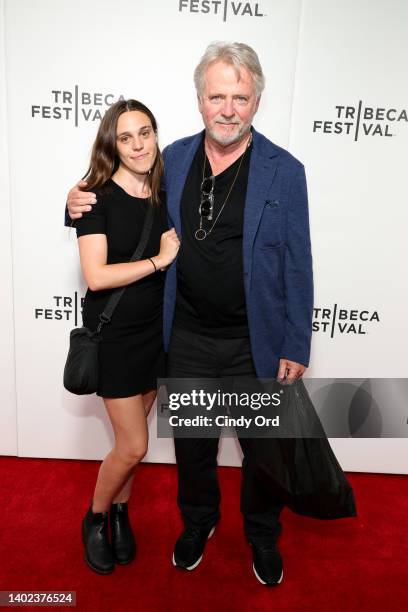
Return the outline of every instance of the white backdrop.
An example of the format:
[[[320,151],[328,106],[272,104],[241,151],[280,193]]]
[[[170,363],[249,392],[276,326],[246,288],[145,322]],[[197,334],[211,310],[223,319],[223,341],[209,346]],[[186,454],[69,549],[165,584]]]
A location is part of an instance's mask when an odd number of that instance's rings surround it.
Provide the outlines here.
[[[408,135],[407,121],[364,121],[386,132],[385,123],[395,136],[365,135],[362,117],[368,108],[402,111],[408,91],[405,73],[408,45],[405,35],[408,7],[400,0],[373,2],[366,0],[337,2],[321,0],[261,0],[257,2],[209,2],[182,0],[121,0],[113,5],[107,1],[3,0],[5,41],[1,48],[0,67],[5,65],[7,112],[2,79],[0,105],[2,128],[7,118],[8,143],[3,129],[0,145],[10,165],[9,191],[6,164],[1,169],[1,202],[6,241],[1,244],[2,286],[1,310],[8,332],[1,349],[3,398],[0,453],[42,457],[101,458],[111,446],[111,433],[100,398],[77,398],[64,391],[61,380],[71,327],[81,324],[80,299],[86,291],[80,277],[75,232],[63,228],[63,209],[67,191],[85,171],[92,142],[103,110],[120,96],[139,98],[153,110],[159,121],[161,146],[202,128],[192,78],[194,68],[209,41],[223,39],[245,41],[257,50],[268,82],[254,125],[276,143],[289,149],[305,163],[308,178],[316,291],[316,314],[310,375],[322,377],[406,377],[401,338],[408,338],[403,316],[408,299],[402,264],[405,252],[403,229],[406,218],[403,165]],[[406,439],[336,439],[331,442],[345,470],[405,472]],[[153,414],[148,461],[171,462],[174,458],[171,440],[156,439]],[[241,459],[235,441],[224,439],[221,446],[219,464],[238,465]],[[14,292],[15,362],[17,400],[14,394],[12,285]],[[354,118],[338,116],[336,106],[354,107]],[[340,134],[330,133],[336,121],[353,123]],[[359,137],[354,140],[360,99]],[[13,269],[10,260],[10,234],[12,241]]]
[[[8,148],[7,142],[8,130],[7,131],[5,57],[3,0],[0,0],[0,135],[0,158],[2,162],[0,166],[0,214],[2,222],[2,239],[0,243],[0,270],[1,274],[0,293],[0,318],[2,322],[2,335],[0,353],[0,395],[2,399],[0,414],[0,430],[1,434],[0,447],[0,452],[4,454],[17,455],[16,405],[15,378],[14,339],[12,267],[9,183]]]
[[[305,163],[308,179],[315,281],[315,306],[329,311],[326,318],[315,312],[311,366],[307,375],[319,377],[382,378],[407,377],[406,343],[408,336],[406,313],[408,302],[408,282],[403,270],[408,254],[406,235],[408,212],[405,182],[408,139],[408,83],[406,78],[408,3],[401,0],[347,0],[340,3],[326,0],[308,0],[303,3],[289,144],[289,149]],[[331,442],[346,469],[407,472],[408,439],[336,439]],[[400,121],[376,120],[368,118],[378,110],[380,118],[391,109],[397,109],[389,117],[398,117],[405,110],[405,118]],[[337,126],[343,133],[323,132],[324,128],[334,131],[338,121],[353,124]],[[361,104],[359,128],[356,140],[359,100]],[[321,128],[315,121],[332,122]],[[323,332],[325,321],[330,323]],[[391,412],[393,405],[384,408]]]

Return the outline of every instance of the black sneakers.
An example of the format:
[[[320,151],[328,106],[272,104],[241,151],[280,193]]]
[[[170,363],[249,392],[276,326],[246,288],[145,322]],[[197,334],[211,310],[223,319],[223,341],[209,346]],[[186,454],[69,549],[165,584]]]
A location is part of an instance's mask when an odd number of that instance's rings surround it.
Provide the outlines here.
[[[215,529],[215,525],[209,530],[204,531],[198,528],[186,527],[183,531],[176,543],[172,561],[174,566],[188,570],[192,570],[197,567],[201,561],[207,540],[213,535]]]
[[[196,568],[202,560],[204,550],[207,540],[214,534],[215,526],[208,530],[203,531],[198,528],[186,527],[183,531],[176,543],[172,560],[174,566],[190,571]],[[257,544],[251,544],[253,551],[253,570],[257,579],[264,585],[271,586],[280,584],[283,578],[283,571],[282,558],[275,544],[271,543]]]
[[[270,543],[266,544],[260,545],[251,544],[253,551],[253,570],[257,579],[263,584],[268,586],[272,586],[280,584],[283,578],[283,569],[282,558],[275,544]]]
[[[82,522],[82,537],[85,548],[85,559],[89,567],[94,571],[101,574],[110,574],[114,569],[114,562],[112,552],[109,541],[108,530],[108,513],[93,513],[90,506]]]
[[[136,549],[136,545],[134,536],[128,515],[128,503],[115,503],[111,505],[110,514],[111,542],[112,550],[115,562],[121,565],[129,564],[135,557]]]

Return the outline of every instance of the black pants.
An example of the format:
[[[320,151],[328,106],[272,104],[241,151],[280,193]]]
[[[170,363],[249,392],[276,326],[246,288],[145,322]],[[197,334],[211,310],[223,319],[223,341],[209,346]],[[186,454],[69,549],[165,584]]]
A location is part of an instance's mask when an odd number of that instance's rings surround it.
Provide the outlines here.
[[[220,493],[217,476],[217,459],[219,438],[178,438],[174,437],[175,449],[178,468],[178,503],[185,525],[207,529],[215,524],[219,519]],[[256,376],[252,358],[249,338],[229,339],[212,338],[175,327],[169,348],[167,377],[172,378],[213,378],[235,376]],[[239,441],[243,454],[241,494],[241,511],[244,517],[244,529],[248,541],[255,543],[275,541],[281,530],[281,525],[278,520],[283,504],[272,496],[264,479],[260,480],[258,466],[268,464],[268,440],[244,438],[240,437]]]

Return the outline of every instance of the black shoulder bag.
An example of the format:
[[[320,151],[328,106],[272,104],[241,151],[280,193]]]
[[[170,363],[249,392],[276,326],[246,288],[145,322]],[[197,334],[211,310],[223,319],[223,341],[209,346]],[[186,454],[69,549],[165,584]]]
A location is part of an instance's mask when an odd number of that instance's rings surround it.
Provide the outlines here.
[[[64,370],[63,381],[64,387],[73,394],[82,395],[96,393],[98,380],[98,348],[101,337],[100,333],[103,325],[109,323],[116,308],[127,286],[115,289],[110,297],[104,310],[99,316],[100,321],[95,332],[84,326],[72,329],[70,333],[70,346]],[[153,207],[148,206],[140,240],[130,262],[140,260],[145,249],[153,224]]]

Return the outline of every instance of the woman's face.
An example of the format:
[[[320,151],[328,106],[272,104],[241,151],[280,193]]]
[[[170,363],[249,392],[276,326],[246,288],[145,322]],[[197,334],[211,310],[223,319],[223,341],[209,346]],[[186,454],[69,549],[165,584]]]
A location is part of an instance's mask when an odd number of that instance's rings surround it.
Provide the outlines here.
[[[138,174],[146,174],[152,167],[156,158],[157,150],[156,136],[149,117],[142,112],[134,110],[125,112],[120,115],[118,119],[116,133],[116,143],[117,153],[120,160],[120,164],[132,172]]]

